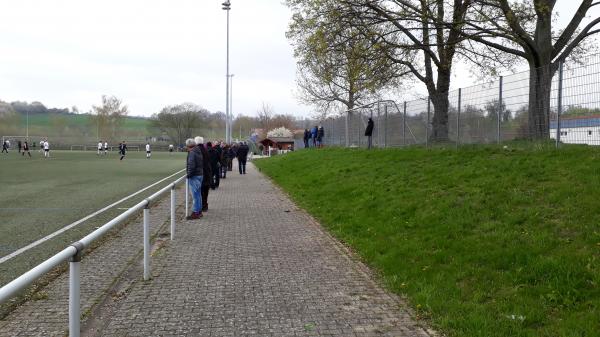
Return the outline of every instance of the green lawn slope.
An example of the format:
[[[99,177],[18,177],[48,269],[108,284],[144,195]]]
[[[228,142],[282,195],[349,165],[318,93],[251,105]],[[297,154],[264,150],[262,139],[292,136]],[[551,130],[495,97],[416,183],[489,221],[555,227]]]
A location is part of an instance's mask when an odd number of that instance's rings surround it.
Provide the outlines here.
[[[299,205],[309,211],[331,232],[354,249],[371,267],[380,272],[383,281],[392,291],[406,296],[419,317],[448,336],[532,336],[600,336],[600,152],[598,148],[581,147],[547,150],[477,147],[454,150],[416,148],[379,150],[333,149],[306,150],[254,162],[259,168],[287,191]]]

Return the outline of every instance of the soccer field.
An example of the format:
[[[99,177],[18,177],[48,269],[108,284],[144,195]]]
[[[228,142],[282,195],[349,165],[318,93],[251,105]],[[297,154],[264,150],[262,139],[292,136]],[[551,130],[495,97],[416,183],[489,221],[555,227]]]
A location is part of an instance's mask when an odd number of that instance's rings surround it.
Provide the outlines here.
[[[36,151],[32,152],[32,158],[24,157],[14,152],[0,155],[0,258],[78,220],[174,173],[185,168],[185,153],[153,153],[151,159],[145,159],[145,152],[130,151],[122,162],[119,157],[115,152],[101,157],[92,152],[51,151],[52,158],[46,158]],[[84,236],[124,211],[123,209],[133,205],[177,178],[178,175],[118,205],[42,244],[0,265],[0,285],[3,285],[68,245]]]

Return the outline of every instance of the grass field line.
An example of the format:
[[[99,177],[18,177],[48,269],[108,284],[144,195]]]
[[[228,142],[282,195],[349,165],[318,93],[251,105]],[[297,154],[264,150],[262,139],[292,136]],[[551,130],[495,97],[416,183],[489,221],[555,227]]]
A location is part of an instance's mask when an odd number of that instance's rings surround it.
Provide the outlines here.
[[[72,228],[97,215],[147,190],[184,171],[186,169],[182,169],[169,176],[162,179],[142,189],[119,200],[97,211],[58,230],[53,233],[46,236],[36,241],[13,252],[1,258],[0,259],[0,264],[1,264],[33,248],[59,235]]]

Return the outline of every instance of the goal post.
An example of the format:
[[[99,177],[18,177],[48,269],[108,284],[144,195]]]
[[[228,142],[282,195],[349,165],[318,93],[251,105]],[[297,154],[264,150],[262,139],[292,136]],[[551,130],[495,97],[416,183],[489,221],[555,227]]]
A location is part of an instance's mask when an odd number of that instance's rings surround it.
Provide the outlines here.
[[[86,145],[71,145],[70,150],[73,151],[86,151],[87,147]]]

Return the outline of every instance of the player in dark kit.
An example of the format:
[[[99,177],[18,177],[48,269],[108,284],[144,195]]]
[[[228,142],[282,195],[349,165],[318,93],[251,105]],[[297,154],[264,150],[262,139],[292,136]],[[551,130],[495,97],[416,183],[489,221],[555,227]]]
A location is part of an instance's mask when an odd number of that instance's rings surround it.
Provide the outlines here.
[[[24,156],[26,151],[29,156],[30,157],[31,157],[31,153],[30,153],[28,141],[25,141],[23,144],[22,152],[21,152],[23,157]]]
[[[119,144],[119,152],[121,156],[120,159],[120,161],[122,161],[126,155],[127,147],[125,141],[123,141],[123,142]]]

